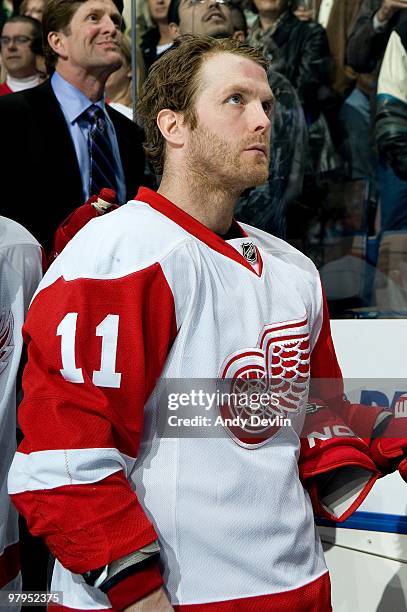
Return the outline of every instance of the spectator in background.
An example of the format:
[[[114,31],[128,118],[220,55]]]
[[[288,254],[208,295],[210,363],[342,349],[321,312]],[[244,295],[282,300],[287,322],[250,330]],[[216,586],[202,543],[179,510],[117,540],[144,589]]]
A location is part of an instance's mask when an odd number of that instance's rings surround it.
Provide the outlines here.
[[[14,10],[14,6],[13,2],[10,1],[12,0],[0,0],[0,29],[2,28],[6,20],[12,16],[15,11]]]
[[[407,0],[364,0],[349,38],[347,49],[347,62],[359,73],[375,71],[377,77],[380,65],[392,30],[401,22],[407,19],[406,12],[400,9],[407,9]]]
[[[297,18],[304,21],[317,20],[326,30],[330,48],[334,60],[331,84],[337,98],[332,100],[331,108],[327,113],[336,144],[347,164],[347,174],[352,179],[368,178],[374,183],[375,172],[372,157],[369,117],[359,109],[359,98],[369,94],[372,80],[372,76],[368,74],[359,74],[346,64],[346,46],[350,32],[363,0],[315,0],[313,8],[304,8],[303,0],[298,0],[294,12]]]
[[[407,86],[407,20],[396,27],[391,34],[382,64],[378,81],[376,125],[376,137],[379,150],[383,158],[390,166],[397,178],[397,183],[393,180],[390,188],[394,190],[398,186],[397,194],[399,199],[399,205],[392,209],[393,217],[388,219],[386,210],[382,211],[385,229],[407,229]],[[383,188],[387,188],[384,183]]]
[[[248,28],[246,19],[245,14],[241,6],[238,2],[233,2],[230,6],[232,21],[234,32],[232,37],[244,43],[247,38],[248,34]]]
[[[227,0],[171,0],[168,12],[168,19],[170,31],[173,39],[185,34],[196,34],[207,35],[216,38],[225,38],[232,37],[234,32],[234,26],[232,22],[230,9],[231,3]]]
[[[392,30],[400,23],[407,20],[407,10],[400,9],[407,9],[407,0],[363,0],[349,38],[347,46],[347,62],[356,71],[362,73],[373,73],[373,79],[368,88],[362,86],[357,89],[353,100],[347,100],[365,116],[371,125],[375,111],[375,99],[377,88],[377,80],[385,50]]]
[[[347,61],[356,70],[362,72],[373,72],[373,77],[370,92],[362,92],[354,102],[360,113],[365,115],[365,120],[372,125],[376,110],[377,80],[385,50],[392,31],[399,25],[407,21],[407,0],[364,0],[356,20],[349,39],[347,49]],[[381,230],[405,229],[404,221],[407,204],[407,182],[400,180],[384,158],[379,158],[377,169],[377,176],[380,194]]]
[[[252,46],[262,49],[265,56],[272,60],[277,69],[286,76],[296,89],[307,112],[313,113],[319,87],[328,82],[330,69],[332,64],[328,42],[324,28],[315,22],[304,22],[297,19],[291,12],[292,0],[255,0],[251,9],[259,15],[249,34],[248,41]]]
[[[23,2],[21,3],[19,11],[21,15],[26,15],[36,19],[41,22],[42,20],[44,8],[45,3],[44,0],[23,0]]]
[[[104,90],[107,77],[121,66],[122,60],[119,48],[122,0],[83,0],[79,3],[68,0],[49,0],[46,5],[43,21],[45,52],[48,67],[53,74],[51,79],[39,87],[17,94],[0,99],[0,130],[3,138],[8,144],[8,154],[2,165],[3,176],[8,178],[2,185],[2,210],[10,217],[22,222],[46,248],[50,247],[55,230],[71,211],[103,187],[112,187],[117,193],[120,204],[133,196],[144,175],[144,158],[141,132],[137,126],[115,110],[105,106]]]
[[[333,59],[333,72],[332,85],[333,89],[341,95],[346,94],[354,85],[358,75],[346,63],[346,47],[347,41],[350,31],[363,0],[314,0],[312,8],[306,8],[302,0],[298,0],[293,9],[294,15],[302,21],[316,21],[326,29],[330,49]]]
[[[37,86],[41,81],[37,68],[36,52],[38,53],[41,49],[41,40],[42,36],[41,25],[37,20],[30,17],[22,16],[14,16],[6,21],[3,27],[0,38],[1,50],[1,60],[3,65],[7,72],[6,81],[0,85],[0,96],[28,89]]]
[[[325,175],[339,168],[339,161],[334,148],[327,123],[321,112],[322,108],[321,94],[326,98],[326,89],[329,83],[332,60],[326,33],[323,27],[318,23],[301,21],[292,14],[292,0],[254,0],[251,9],[259,14],[249,33],[248,40],[249,44],[262,50],[264,55],[271,60],[275,69],[287,77],[296,90],[302,104],[309,129],[310,150],[312,158],[312,166],[309,173],[315,176]]]
[[[106,95],[109,101],[110,107],[120,112],[133,121],[132,96],[132,82],[131,49],[131,41],[127,35],[122,35],[120,46],[123,61],[121,67],[110,75],[106,82]]]
[[[168,9],[170,0],[145,0],[144,9],[144,19],[149,28],[143,33],[140,47],[142,52],[145,68],[147,72],[156,59],[167,49],[171,46],[173,41],[168,26]]]

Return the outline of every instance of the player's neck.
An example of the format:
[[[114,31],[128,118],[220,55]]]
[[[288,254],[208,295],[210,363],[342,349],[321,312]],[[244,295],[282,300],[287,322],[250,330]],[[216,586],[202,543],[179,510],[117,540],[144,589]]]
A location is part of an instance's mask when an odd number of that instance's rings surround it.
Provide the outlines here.
[[[185,177],[175,177],[174,175],[164,174],[158,192],[214,232],[221,235],[226,234],[229,229],[232,222],[236,201],[238,196],[229,192],[224,189],[218,189],[214,186],[209,184],[205,176],[201,181],[194,177],[193,180],[189,180]]]

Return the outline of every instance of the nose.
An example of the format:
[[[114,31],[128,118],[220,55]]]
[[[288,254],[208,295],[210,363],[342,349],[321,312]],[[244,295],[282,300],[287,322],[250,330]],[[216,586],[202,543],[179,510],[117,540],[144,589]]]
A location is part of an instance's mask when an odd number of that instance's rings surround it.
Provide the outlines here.
[[[117,29],[116,24],[109,15],[105,15],[103,19],[103,33],[108,33],[113,35],[114,37],[117,33]]]
[[[270,131],[271,125],[271,121],[269,116],[265,111],[261,102],[255,102],[252,109],[251,118],[251,127],[253,132],[261,134],[265,134]]]

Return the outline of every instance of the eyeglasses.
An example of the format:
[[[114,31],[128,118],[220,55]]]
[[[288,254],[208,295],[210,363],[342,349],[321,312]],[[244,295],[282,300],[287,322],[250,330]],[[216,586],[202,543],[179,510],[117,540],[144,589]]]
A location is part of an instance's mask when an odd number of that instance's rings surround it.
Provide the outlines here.
[[[4,36],[0,36],[0,46],[6,46],[10,44],[11,43],[18,46],[27,44],[29,42],[33,40],[32,38],[24,35],[20,35],[12,37]]]

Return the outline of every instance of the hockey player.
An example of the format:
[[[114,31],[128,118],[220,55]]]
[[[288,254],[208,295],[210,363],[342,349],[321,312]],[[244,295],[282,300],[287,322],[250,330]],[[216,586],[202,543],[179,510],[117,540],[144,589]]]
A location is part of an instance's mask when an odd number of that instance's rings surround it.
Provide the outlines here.
[[[267,180],[269,164],[270,118],[273,100],[261,54],[231,39],[186,36],[153,65],[142,92],[138,110],[146,131],[146,150],[162,180],[158,193],[142,187],[134,201],[103,217],[91,221],[70,242],[49,269],[33,301],[25,328],[29,357],[24,379],[25,397],[19,418],[25,437],[16,454],[10,474],[9,490],[33,533],[43,536],[56,559],[51,589],[63,592],[66,610],[188,611],[229,612],[236,610],[315,612],[330,611],[330,582],[314,520],[312,504],[299,475],[310,490],[315,509],[341,520],[358,506],[381,472],[370,456],[369,439],[356,436],[332,409],[342,397],[341,375],[331,338],[327,311],[317,271],[311,261],[283,241],[233,220],[234,205],[242,190]],[[222,436],[163,435],[160,424],[166,415],[161,399],[175,378],[196,395],[196,378],[231,385],[239,399],[251,381],[276,399],[260,413],[271,418],[269,426],[245,424],[242,414],[248,406],[229,405],[238,416],[222,422]],[[313,389],[319,399],[309,404],[302,448],[300,437],[305,415],[310,376],[318,380]],[[395,469],[398,461],[393,447],[387,468]],[[224,414],[224,404],[215,405],[216,422]],[[378,462],[384,449],[376,448]]]
[[[17,223],[0,215],[0,590],[19,591],[21,587],[20,562],[18,548],[18,528],[17,513],[11,504],[7,491],[7,474],[16,446],[16,380],[23,342],[21,330],[30,300],[42,277],[42,253],[40,245],[28,231]],[[0,610],[9,609],[5,600],[0,605]]]

